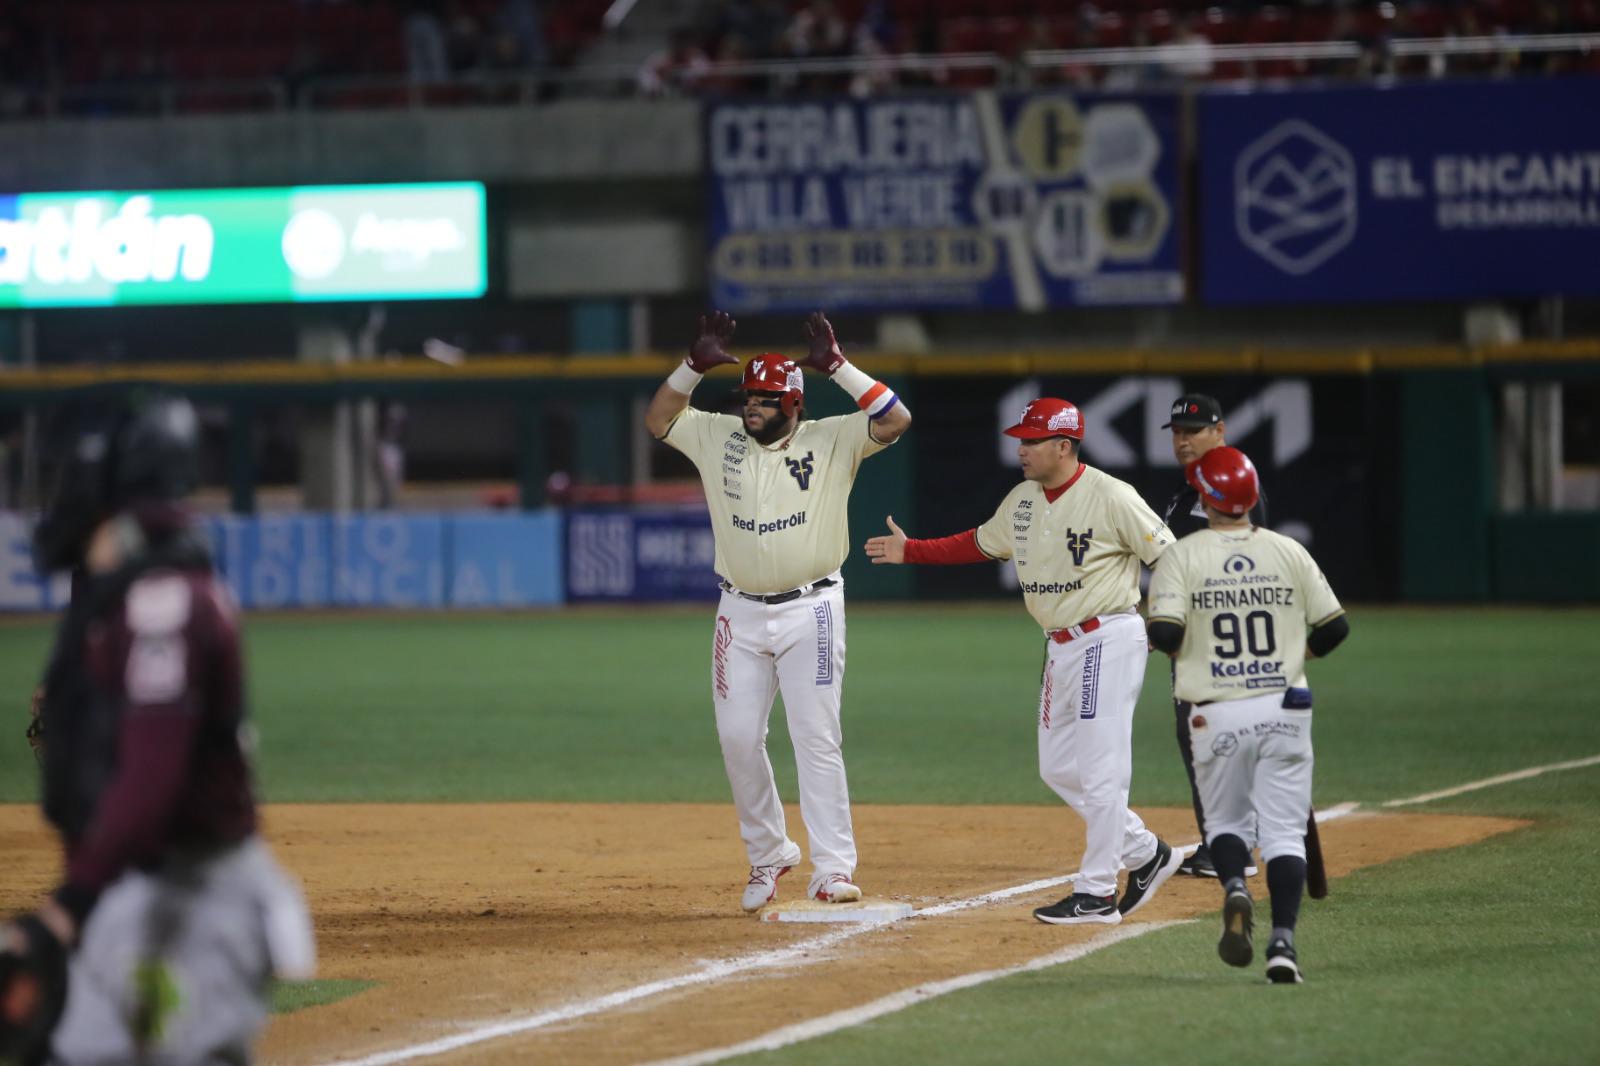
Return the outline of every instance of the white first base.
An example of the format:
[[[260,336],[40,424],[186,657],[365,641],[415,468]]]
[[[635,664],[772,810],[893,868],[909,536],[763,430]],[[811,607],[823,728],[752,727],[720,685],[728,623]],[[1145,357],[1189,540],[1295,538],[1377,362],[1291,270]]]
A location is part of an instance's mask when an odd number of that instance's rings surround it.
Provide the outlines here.
[[[848,903],[827,903],[814,900],[801,900],[791,902],[767,904],[759,913],[760,920],[771,922],[891,922],[911,916],[915,909],[908,903],[877,900],[865,900]]]

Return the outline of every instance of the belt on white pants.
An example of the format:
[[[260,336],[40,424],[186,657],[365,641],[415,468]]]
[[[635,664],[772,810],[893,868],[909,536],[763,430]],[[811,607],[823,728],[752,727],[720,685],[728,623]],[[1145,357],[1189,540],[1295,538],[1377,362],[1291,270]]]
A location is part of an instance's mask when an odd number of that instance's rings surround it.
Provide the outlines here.
[[[1101,616],[1092,617],[1075,625],[1059,629],[1045,631],[1048,638],[1059,644],[1064,644],[1088,635],[1114,619],[1136,613],[1137,607],[1131,607],[1123,611]]]
[[[826,577],[814,582],[786,592],[771,594],[758,594],[742,591],[725,580],[720,582],[720,588],[724,591],[745,599],[770,605],[786,603],[806,595],[813,591],[833,586],[838,583],[833,577]]]

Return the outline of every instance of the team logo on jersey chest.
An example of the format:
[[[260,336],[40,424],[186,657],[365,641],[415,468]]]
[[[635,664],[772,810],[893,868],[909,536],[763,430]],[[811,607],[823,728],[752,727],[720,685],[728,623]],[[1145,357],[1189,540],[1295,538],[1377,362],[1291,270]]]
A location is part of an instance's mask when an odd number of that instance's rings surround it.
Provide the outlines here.
[[[805,491],[809,489],[809,484],[814,472],[814,453],[809,452],[801,459],[785,458],[784,461],[791,476],[795,478],[801,490]]]
[[[1092,540],[1094,530],[1091,528],[1081,532],[1069,528],[1065,533],[1065,543],[1075,565],[1081,567]]]

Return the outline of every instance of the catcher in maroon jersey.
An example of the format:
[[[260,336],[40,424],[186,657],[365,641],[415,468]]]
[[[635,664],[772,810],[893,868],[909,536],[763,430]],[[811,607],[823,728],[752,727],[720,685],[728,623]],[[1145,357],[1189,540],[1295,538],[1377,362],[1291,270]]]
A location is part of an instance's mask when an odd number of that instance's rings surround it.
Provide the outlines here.
[[[252,1042],[265,1018],[271,976],[309,977],[315,961],[303,899],[260,841],[246,743],[240,639],[236,609],[181,501],[196,484],[197,419],[183,399],[154,397],[108,406],[75,418],[51,453],[60,467],[52,497],[34,533],[35,558],[39,571],[81,570],[42,684],[43,807],[65,846],[65,877],[34,911],[0,927],[0,1058],[61,1063],[248,1061]]]

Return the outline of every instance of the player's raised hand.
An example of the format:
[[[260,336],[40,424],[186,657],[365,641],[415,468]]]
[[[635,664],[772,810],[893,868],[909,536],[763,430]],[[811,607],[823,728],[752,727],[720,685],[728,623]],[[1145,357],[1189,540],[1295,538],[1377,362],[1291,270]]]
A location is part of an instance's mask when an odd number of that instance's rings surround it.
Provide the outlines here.
[[[832,327],[823,312],[819,310],[811,313],[805,322],[805,332],[809,340],[809,351],[805,364],[820,372],[831,376],[846,360],[838,344]]]
[[[871,538],[866,542],[865,549],[868,556],[874,564],[900,564],[905,562],[905,546],[907,538],[904,532],[895,522],[892,515],[885,518],[891,534]]]
[[[736,328],[736,321],[726,312],[715,311],[699,318],[698,335],[688,351],[687,362],[694,371],[702,374],[719,365],[732,364],[737,365],[738,360],[727,352],[725,347],[730,340]]]

